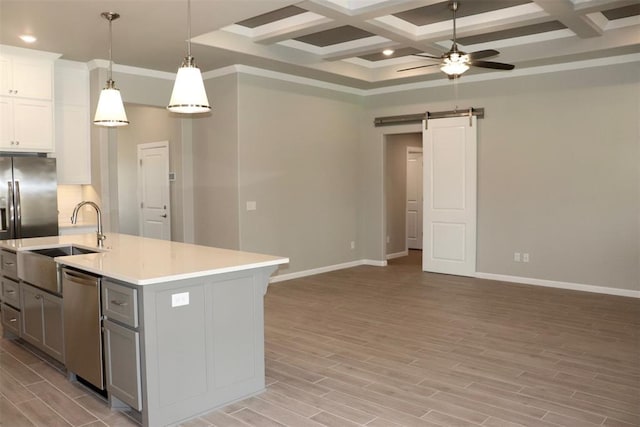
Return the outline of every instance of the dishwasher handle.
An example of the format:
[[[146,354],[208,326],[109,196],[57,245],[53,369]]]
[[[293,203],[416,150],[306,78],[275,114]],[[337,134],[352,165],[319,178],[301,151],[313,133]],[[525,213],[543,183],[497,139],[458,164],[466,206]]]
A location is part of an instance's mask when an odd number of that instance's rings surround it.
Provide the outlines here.
[[[69,270],[63,269],[63,277],[75,283],[91,286],[96,286],[98,283],[98,278],[96,277],[87,275]]]

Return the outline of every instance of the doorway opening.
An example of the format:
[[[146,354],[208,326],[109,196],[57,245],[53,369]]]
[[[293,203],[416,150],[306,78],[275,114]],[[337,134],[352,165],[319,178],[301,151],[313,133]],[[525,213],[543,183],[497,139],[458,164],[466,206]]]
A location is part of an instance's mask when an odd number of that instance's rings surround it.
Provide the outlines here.
[[[420,268],[422,255],[422,217],[421,213],[422,201],[422,179],[421,168],[417,168],[418,157],[422,156],[422,131],[385,135],[385,178],[386,242],[386,260],[394,262],[407,262],[413,259],[416,268]]]

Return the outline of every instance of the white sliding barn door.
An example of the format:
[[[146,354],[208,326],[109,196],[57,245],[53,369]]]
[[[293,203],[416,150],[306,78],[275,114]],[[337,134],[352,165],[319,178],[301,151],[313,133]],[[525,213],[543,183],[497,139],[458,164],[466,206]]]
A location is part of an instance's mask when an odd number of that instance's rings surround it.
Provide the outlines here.
[[[476,265],[476,207],[477,175],[476,116],[470,122],[469,117],[433,119],[428,120],[428,129],[423,131],[424,171],[424,218],[423,271],[474,277]]]

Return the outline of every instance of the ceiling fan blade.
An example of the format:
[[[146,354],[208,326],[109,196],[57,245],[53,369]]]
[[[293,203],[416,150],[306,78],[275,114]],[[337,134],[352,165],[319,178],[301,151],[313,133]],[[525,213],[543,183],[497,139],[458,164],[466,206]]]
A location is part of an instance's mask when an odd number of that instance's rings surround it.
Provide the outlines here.
[[[471,61],[470,60],[469,65],[477,67],[493,69],[504,70],[512,70],[516,67],[514,65],[510,64],[496,62],[486,61]]]
[[[429,65],[425,65],[413,67],[397,70],[397,72],[401,72],[406,71],[423,68],[440,65],[438,64],[427,64]]]
[[[438,56],[428,55],[430,54],[419,53],[421,54],[413,54],[411,55],[415,56],[432,59],[440,60],[442,58]]]
[[[474,60],[486,58],[494,56],[499,55],[499,52],[497,50],[489,49],[488,50],[484,50],[468,53],[468,55],[469,59],[473,61]]]

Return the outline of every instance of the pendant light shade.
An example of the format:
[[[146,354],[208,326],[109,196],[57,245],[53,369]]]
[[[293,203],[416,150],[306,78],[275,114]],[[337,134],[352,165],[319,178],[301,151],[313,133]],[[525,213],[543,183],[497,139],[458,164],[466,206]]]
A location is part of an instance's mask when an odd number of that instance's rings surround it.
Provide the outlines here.
[[[115,83],[112,78],[112,21],[119,18],[120,14],[109,12],[104,12],[100,15],[109,21],[109,76],[105,88],[101,91],[93,122],[96,125],[108,127],[124,126],[129,124],[124,107],[120,92],[115,86]]]
[[[200,70],[193,62],[193,57],[189,56],[184,59],[183,65],[178,70],[171,97],[170,102],[167,108],[173,112],[190,114],[208,112],[211,108],[208,100]]]
[[[202,113],[210,111],[210,107],[200,70],[195,64],[194,59],[191,54],[191,13],[190,0],[188,0],[188,17],[188,32],[187,43],[188,51],[177,73],[170,101],[167,109],[173,112],[190,114],[197,113]]]
[[[110,127],[123,126],[129,124],[119,89],[115,88],[113,80],[107,80],[107,86],[101,91],[94,119],[94,123],[97,125]]]

